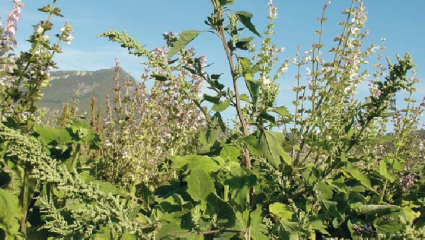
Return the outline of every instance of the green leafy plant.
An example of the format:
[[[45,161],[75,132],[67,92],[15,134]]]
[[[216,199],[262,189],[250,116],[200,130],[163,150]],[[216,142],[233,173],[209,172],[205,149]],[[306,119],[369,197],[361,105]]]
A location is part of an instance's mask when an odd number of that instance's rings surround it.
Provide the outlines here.
[[[256,240],[269,239],[375,238],[386,239],[420,238],[425,235],[424,218],[423,137],[418,130],[418,121],[425,103],[415,103],[413,61],[409,54],[397,58],[397,63],[388,62],[388,70],[381,64],[384,44],[366,47],[361,44],[369,32],[364,30],[367,17],[363,3],[356,0],[342,13],[348,17],[341,23],[342,31],[335,39],[335,47],[326,50],[322,43],[323,29],[329,4],[326,0],[319,21],[318,40],[303,55],[300,47],[292,63],[298,71],[295,78],[293,111],[278,100],[279,80],[291,64],[289,59],[280,60],[278,56],[284,51],[272,42],[277,11],[272,1],[269,2],[269,23],[262,34],[255,28],[253,15],[248,12],[231,10],[233,0],[210,0],[214,10],[205,22],[208,29],[184,31],[180,34],[164,33],[166,45],[151,51],[139,44],[125,32],[109,31],[99,35],[120,44],[132,54],[147,59],[141,83],[119,78],[120,67],[117,60],[114,95],[106,98],[106,117],[102,116],[93,97],[90,121],[78,119],[75,108],[65,105],[60,124],[40,123],[35,103],[41,96],[40,89],[47,86],[54,53],[59,52],[59,43],[51,46],[45,33],[52,28],[51,15],[62,16],[54,4],[39,9],[49,14],[48,19],[35,27],[31,50],[15,58],[8,54],[14,42],[14,37],[2,28],[0,106],[0,236],[9,239],[252,239]],[[198,57],[193,48],[186,47],[201,34],[210,34],[219,38],[228,63],[231,81],[225,81],[222,73],[208,73],[205,56]],[[370,94],[361,100],[356,90],[365,81],[369,81]],[[67,24],[58,36],[60,41],[70,41],[72,28]],[[233,111],[235,117],[231,126],[224,123],[223,111]],[[405,94],[404,104],[397,103],[399,94]],[[259,38],[263,40],[257,52],[254,43]],[[155,80],[155,84],[148,90],[147,80]],[[368,64],[377,51],[376,64]],[[19,12],[20,2],[16,0],[15,13]],[[11,33],[16,32],[16,26],[7,26]],[[202,92],[204,82],[210,91]]]

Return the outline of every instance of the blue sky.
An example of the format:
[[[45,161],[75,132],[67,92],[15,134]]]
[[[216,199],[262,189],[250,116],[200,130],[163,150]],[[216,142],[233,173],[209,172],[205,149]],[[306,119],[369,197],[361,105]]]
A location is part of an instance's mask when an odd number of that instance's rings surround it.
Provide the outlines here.
[[[144,68],[139,64],[142,60],[128,55],[116,44],[108,42],[106,38],[97,38],[96,35],[110,29],[120,30],[125,29],[128,34],[150,49],[164,45],[162,33],[170,31],[179,32],[189,29],[204,30],[209,29],[203,22],[212,10],[210,0],[159,0],[153,1],[134,0],[57,0],[57,6],[62,9],[65,19],[54,19],[58,28],[66,21],[74,25],[74,40],[71,45],[63,45],[64,53],[57,56],[56,60],[60,68],[64,70],[93,70],[113,67],[115,56],[121,61],[121,66],[138,79]],[[424,22],[425,0],[402,1],[398,0],[363,0],[369,16],[366,28],[370,30],[370,35],[365,42],[367,46],[373,43],[379,44],[382,37],[387,38],[385,55],[394,60],[397,53],[403,54],[409,51],[417,64],[417,77],[423,80],[425,76],[425,31]],[[318,37],[313,32],[319,28],[316,18],[320,16],[323,5],[323,0],[274,0],[278,10],[278,19],[275,24],[276,34],[273,41],[287,50],[281,55],[282,59],[294,57],[298,45],[302,46],[304,50],[309,50],[312,43],[316,41]],[[214,63],[210,70],[214,73],[227,72],[224,53],[219,40],[210,34],[203,34],[190,45],[196,47],[198,55],[205,55],[209,63]],[[24,41],[32,31],[32,25],[45,18],[44,14],[35,10],[43,5],[50,4],[51,0],[22,0],[27,6],[23,9],[22,18],[18,26],[18,38],[19,49],[25,49],[30,46]],[[333,0],[327,11],[328,20],[324,28],[325,48],[330,49],[333,38],[339,34],[341,28],[337,23],[344,20],[345,16],[340,13],[351,4],[351,0]],[[253,22],[261,33],[268,23],[268,0],[235,0],[235,4],[231,8],[237,10],[244,10],[254,13]],[[294,78],[295,72],[291,70],[283,78],[281,84],[283,90],[288,89],[295,84]],[[0,0],[0,14],[4,20],[13,5],[11,0]],[[417,85],[418,90],[417,99],[421,99],[425,94],[425,80]],[[293,65],[290,69],[296,70]]]

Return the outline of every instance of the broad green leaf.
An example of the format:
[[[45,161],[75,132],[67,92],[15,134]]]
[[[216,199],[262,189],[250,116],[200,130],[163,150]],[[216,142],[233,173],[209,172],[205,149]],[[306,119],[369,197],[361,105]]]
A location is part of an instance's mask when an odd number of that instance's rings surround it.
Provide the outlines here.
[[[386,160],[381,160],[380,163],[380,167],[379,171],[381,176],[382,176],[392,183],[395,181],[395,176],[388,172],[387,169],[387,165],[385,161]]]
[[[333,196],[333,192],[331,186],[324,182],[320,182],[315,186],[315,190],[316,190],[318,195],[321,199],[328,200],[332,199]]]
[[[262,151],[261,150],[260,142],[258,140],[256,136],[251,135],[243,138],[243,143],[244,141],[245,145],[252,155],[258,156],[262,157],[263,155]]]
[[[128,233],[124,233],[120,239],[121,240],[135,240],[137,239],[135,235]]]
[[[220,112],[225,110],[229,107],[230,103],[230,99],[227,99],[217,104],[214,104],[212,108],[213,112],[214,111]]]
[[[251,97],[253,104],[256,104],[258,100],[259,95],[260,83],[259,81],[251,80],[249,80],[245,78],[245,82]]]
[[[405,167],[405,164],[401,161],[403,160],[398,159],[394,159],[394,161],[392,165],[393,169],[399,172],[400,172],[404,171]]]
[[[203,100],[205,100],[212,103],[217,104],[221,103],[220,102],[220,97],[218,96],[212,96],[205,94],[203,96]]]
[[[253,33],[260,37],[261,37],[260,33],[256,30],[254,25],[252,24],[251,20],[253,16],[251,13],[244,11],[236,11],[235,13],[242,24],[246,27]]]
[[[244,74],[252,72],[250,71],[251,67],[251,62],[249,58],[241,57],[237,57],[238,63],[242,68]]]
[[[135,206],[129,215],[129,219],[133,219],[137,217],[138,217],[139,213],[140,210],[142,206],[139,204]]]
[[[39,135],[38,139],[39,138],[42,144],[47,145],[53,143],[56,145],[66,144],[72,141],[72,140],[71,136],[67,130],[63,129],[62,130],[51,128],[45,127],[40,125],[36,125],[38,126],[35,126],[34,131]]]
[[[235,226],[236,220],[236,215],[231,205],[220,198],[214,193],[209,195],[207,198],[207,214],[211,216],[217,216],[217,223],[222,227],[226,227],[231,228]]]
[[[188,44],[197,37],[200,33],[200,31],[194,30],[185,30],[187,31],[183,31],[180,35],[180,39],[174,43],[174,44],[170,50],[168,57],[171,58],[177,53],[179,52],[186,47],[187,43]]]
[[[236,47],[243,50],[248,50],[249,44],[254,38],[252,37],[247,38],[239,39],[236,43]]]
[[[260,117],[265,120],[269,121],[271,123],[275,124],[276,122],[276,121],[275,117],[269,114],[265,111],[262,111],[259,116]]]
[[[368,215],[381,214],[385,214],[393,212],[399,211],[402,209],[398,206],[394,205],[370,205],[354,204],[354,206],[352,206],[358,213]]]
[[[205,201],[209,194],[211,193],[215,193],[215,190],[214,183],[211,178],[208,174],[207,172],[200,168],[196,168],[191,171],[187,182],[188,184],[188,189],[187,191],[190,195],[195,201]]]
[[[228,162],[230,161],[239,162],[238,158],[242,155],[242,151],[236,147],[235,146],[231,146],[227,145],[223,147],[220,153],[220,157],[221,157]]]
[[[219,131],[215,129],[211,128],[212,129],[205,130],[201,129],[200,132],[199,140],[201,144],[206,145],[214,143],[218,138],[219,134]]]
[[[393,213],[376,218],[373,225],[378,233],[386,234],[390,234],[400,232],[405,232],[406,228],[406,224],[401,222],[400,214],[398,213]]]
[[[92,175],[87,171],[82,171],[84,172],[79,173],[80,178],[85,182],[87,183],[88,182],[95,180],[95,177]]]
[[[249,96],[245,94],[241,94],[240,96],[240,100],[247,102],[249,102],[250,101]]]
[[[119,190],[114,184],[107,182],[97,180],[90,182],[93,183],[95,185],[99,185],[99,189],[104,192],[106,193],[110,193],[114,195],[119,193],[120,192]]]
[[[287,221],[292,219],[293,212],[292,208],[284,204],[276,202],[278,203],[269,204],[269,211],[277,217],[278,217],[279,220],[282,220]]]
[[[291,115],[287,109],[286,107],[282,106],[278,107],[277,106],[274,110],[274,112],[275,112],[281,116],[284,117],[291,117]]]
[[[359,168],[349,162],[346,162],[346,167],[345,165],[344,170],[348,173],[354,178],[359,181],[362,185],[370,189],[371,187],[371,183],[369,179],[366,175],[361,172]]]
[[[309,220],[309,229],[311,229],[317,231],[318,231],[323,234],[327,234],[328,236],[329,232],[327,231],[327,227],[325,223],[325,220],[318,217],[311,217]]]
[[[19,198],[8,191],[0,188],[0,229],[4,229],[3,230],[6,235],[6,238],[10,239],[14,239],[13,235],[19,234],[20,225],[21,209],[19,205]]]
[[[279,167],[281,161],[280,158],[282,158],[285,163],[292,166],[293,160],[289,155],[284,149],[283,146],[285,142],[285,137],[283,133],[279,133],[270,131],[265,131],[263,136],[261,140],[261,145],[266,158],[267,158],[270,163],[276,167]]]
[[[208,173],[217,171],[222,168],[212,159],[210,157],[197,155],[186,155],[188,156],[178,157],[173,157],[171,158],[172,162],[172,165],[173,169],[181,169],[187,167],[188,171],[189,170],[197,168],[201,168]]]
[[[299,240],[300,239],[299,234],[299,224],[296,222],[281,221],[280,223],[285,231],[281,231],[279,237],[280,235],[281,239],[295,240]]]
[[[96,135],[95,133],[91,128],[88,122],[81,120],[74,120],[70,129],[68,127],[68,131],[71,131],[71,135],[74,139],[79,141],[83,143],[89,143],[95,139]]]
[[[241,206],[245,206],[248,202],[247,203],[247,198],[250,188],[255,186],[257,183],[257,178],[255,175],[243,168],[238,164],[233,164],[230,170],[230,172],[226,177],[225,184],[230,186],[230,192],[233,200]]]
[[[262,207],[261,205],[257,205],[257,207],[255,211],[251,212],[250,217],[251,215],[251,235],[254,240],[266,240],[270,239],[264,234],[267,234],[268,231],[267,230],[263,223],[263,214]]]
[[[159,231],[156,236],[156,239],[167,239],[169,238],[166,238],[170,236],[170,232],[188,232],[187,230],[183,230],[181,227],[174,223],[164,223],[160,224],[162,225],[161,229]]]

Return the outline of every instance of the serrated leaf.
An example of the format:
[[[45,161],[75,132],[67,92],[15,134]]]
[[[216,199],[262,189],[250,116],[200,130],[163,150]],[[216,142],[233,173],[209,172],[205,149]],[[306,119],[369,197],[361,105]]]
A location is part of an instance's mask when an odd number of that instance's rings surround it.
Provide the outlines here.
[[[242,101],[249,102],[250,101],[249,96],[245,94],[241,94],[240,96],[240,100]]]
[[[382,176],[392,183],[396,180],[395,179],[394,175],[390,174],[387,169],[387,165],[385,161],[386,160],[381,160],[380,163],[380,167],[379,172],[381,176]]]
[[[263,156],[263,152],[261,150],[260,142],[259,142],[257,137],[252,135],[243,138],[243,143],[244,141],[245,145],[250,152],[252,154],[256,156],[262,157]]]
[[[137,217],[138,217],[139,213],[140,210],[142,206],[139,204],[137,205],[136,205],[130,213],[129,215],[129,219],[133,219]]]
[[[383,215],[386,217],[380,217],[376,218],[373,225],[378,233],[386,234],[390,234],[400,232],[404,232],[406,229],[406,224],[402,224],[399,213],[395,213],[393,214]]]
[[[227,145],[223,147],[220,153],[220,157],[227,161],[228,162],[230,161],[239,162],[238,158],[242,155],[242,151],[236,147],[235,146],[231,146]]]
[[[158,74],[151,74],[151,77],[158,81],[167,81],[168,79],[166,76]]]
[[[212,96],[205,94],[203,95],[203,99],[207,101],[215,104],[219,104],[220,102],[220,97],[218,96]]]
[[[278,217],[279,220],[285,220],[283,221],[291,220],[292,218],[293,212],[292,208],[282,203],[278,203],[278,202],[269,205],[269,211],[277,217]]]
[[[183,49],[193,40],[200,34],[200,31],[194,30],[185,30],[187,31],[183,31],[180,35],[180,39],[174,43],[174,44],[169,53],[168,57],[171,58],[177,53],[181,51]]]
[[[239,39],[236,43],[236,47],[243,50],[248,50],[249,44],[254,38],[252,37],[247,38]]]
[[[188,232],[187,230],[183,230],[181,227],[176,224],[172,222],[170,223],[163,223],[161,228],[157,234],[156,237],[158,239],[165,239],[170,236],[169,232]]]
[[[252,72],[250,71],[251,67],[251,62],[249,58],[241,57],[237,57],[238,63],[242,67],[243,73],[244,74]]]
[[[262,111],[259,116],[260,117],[265,120],[269,121],[269,122],[274,124],[275,122],[276,124],[276,120],[275,117],[269,114],[265,111]]]
[[[172,162],[172,168],[175,169],[181,169],[186,168],[189,170],[197,168],[201,168],[205,170],[208,173],[215,172],[222,168],[212,159],[210,157],[197,155],[186,155],[188,156],[177,157],[173,157],[171,158]]]
[[[108,182],[98,181],[100,180],[97,180],[90,182],[96,185],[99,185],[99,189],[104,192],[106,193],[110,193],[114,195],[119,193],[120,192],[118,188],[113,184]]]
[[[188,188],[187,192],[189,193],[193,200],[198,201],[206,201],[207,198],[209,194],[214,193],[215,193],[215,190],[214,183],[211,178],[208,174],[207,172],[200,168],[196,168],[191,171],[187,182],[188,184]]]
[[[273,166],[278,167],[280,167],[279,166],[281,162],[280,158],[281,156],[285,163],[291,166],[293,162],[293,160],[285,150],[284,151],[283,145],[285,142],[285,137],[283,133],[279,133],[270,131],[265,131],[263,136],[261,140],[261,144],[263,151],[264,154],[267,159]]]
[[[253,226],[251,229],[251,235],[254,240],[268,240],[269,238],[265,235],[268,232],[263,223],[263,213],[261,208],[262,206],[261,205],[257,205],[257,207],[255,211],[251,212],[250,217],[251,215],[251,226]]]
[[[348,173],[354,178],[359,181],[362,185],[370,189],[371,187],[371,183],[368,177],[359,170],[359,168],[349,162],[346,162],[346,166],[343,169]]]
[[[214,193],[209,195],[207,198],[207,211],[206,211],[208,215],[212,216],[216,215],[217,217],[217,222],[220,226],[225,227],[231,228],[235,225],[236,221],[236,215],[231,205],[220,198]]]
[[[247,203],[247,198],[250,188],[256,185],[257,181],[257,177],[242,167],[238,164],[233,164],[231,168],[228,176],[226,176],[225,184],[230,186],[230,191],[233,201],[234,201],[241,206],[245,206]]]
[[[332,199],[333,195],[333,192],[331,186],[324,182],[320,182],[315,186],[315,190],[316,190],[321,199],[328,200]]]
[[[287,109],[286,107],[282,106],[275,108],[274,111],[276,113],[283,117],[291,117],[291,115]]]
[[[327,228],[324,220],[318,217],[311,217],[309,220],[309,229],[310,229],[321,232],[323,234],[329,234],[329,233],[326,228]]]
[[[214,111],[220,112],[225,110],[229,107],[230,103],[230,99],[227,99],[217,104],[214,104],[212,108],[213,112]]]
[[[72,138],[68,131],[64,129],[59,130],[59,129],[50,128],[39,125],[35,126],[34,131],[39,135],[38,137],[42,144],[47,145],[48,145],[54,142],[54,143],[58,145],[62,144],[66,144],[72,141]]]
[[[245,79],[245,82],[250,94],[253,104],[256,104],[258,100],[260,84],[260,82],[258,81],[253,80],[249,80]]]
[[[260,33],[256,30],[254,25],[252,24],[251,20],[253,16],[251,13],[244,11],[236,11],[235,13],[242,24],[246,27],[253,33],[260,37],[261,37]]]
[[[15,239],[14,236],[19,233],[20,225],[21,209],[19,205],[19,198],[8,191],[0,188],[0,229],[2,229],[6,236],[6,239]]]

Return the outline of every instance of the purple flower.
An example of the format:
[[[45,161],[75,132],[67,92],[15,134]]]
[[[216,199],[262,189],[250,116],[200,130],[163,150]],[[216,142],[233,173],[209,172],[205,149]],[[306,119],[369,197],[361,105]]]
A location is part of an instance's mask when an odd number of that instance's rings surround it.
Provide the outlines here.
[[[9,38],[12,42],[15,47],[17,46],[17,43],[15,37],[17,29],[17,24],[20,19],[22,9],[20,9],[26,5],[19,0],[13,0],[13,1],[15,4],[14,8],[12,9],[7,18],[7,24],[5,29],[5,33],[9,36]]]

